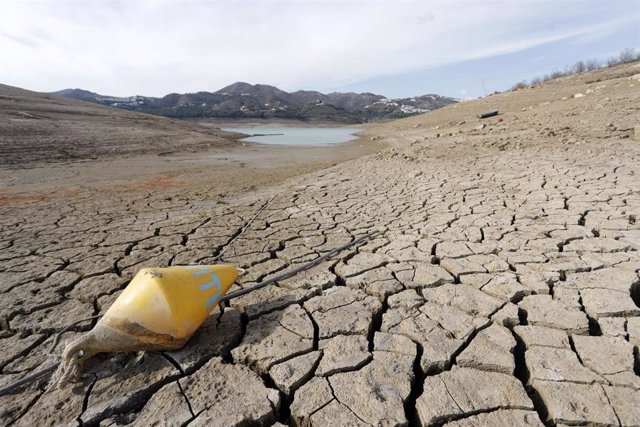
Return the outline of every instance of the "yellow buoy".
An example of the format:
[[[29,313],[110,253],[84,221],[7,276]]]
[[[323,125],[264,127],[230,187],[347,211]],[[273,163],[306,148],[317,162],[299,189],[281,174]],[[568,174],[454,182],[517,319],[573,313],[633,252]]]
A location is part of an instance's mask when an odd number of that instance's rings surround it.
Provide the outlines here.
[[[202,266],[177,266],[165,268],[147,268],[141,269],[92,330],[67,346],[62,356],[66,362],[73,356],[85,360],[92,355],[103,352],[158,350],[170,350],[182,347],[203,322],[236,280],[239,271],[232,265],[204,265]]]

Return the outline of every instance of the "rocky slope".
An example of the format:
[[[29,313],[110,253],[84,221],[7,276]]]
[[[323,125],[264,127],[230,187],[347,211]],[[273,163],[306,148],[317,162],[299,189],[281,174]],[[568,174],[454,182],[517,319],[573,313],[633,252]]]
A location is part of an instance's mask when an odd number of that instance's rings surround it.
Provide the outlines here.
[[[368,137],[393,145],[379,153],[289,180],[285,185],[218,203],[209,187],[188,185],[160,190],[82,192],[76,197],[0,208],[2,351],[0,385],[15,381],[45,362],[55,333],[77,319],[105,311],[137,270],[145,266],[217,262],[219,258],[249,269],[237,285],[243,287],[314,258],[374,228],[383,231],[374,239],[302,274],[237,299],[212,317],[183,350],[149,355],[142,365],[128,364],[135,355],[97,359],[73,387],[57,391],[34,385],[15,395],[0,397],[2,425],[220,425],[369,426],[584,425],[640,425],[640,222],[640,137],[638,119],[640,64],[635,63],[553,81],[540,87],[469,102],[368,130]],[[65,333],[53,353],[91,325],[85,324]],[[475,115],[489,108],[500,108],[500,115],[480,122]]]
[[[79,89],[68,89],[52,93],[54,95],[77,99],[130,110],[177,118],[215,118],[236,119],[240,118],[283,119],[345,123],[355,123],[405,117],[437,109],[456,102],[455,99],[432,94],[413,98],[397,99],[388,99],[383,96],[369,93],[331,93],[326,95],[316,91],[299,91],[288,93],[272,86],[239,82],[214,92],[201,92],[189,94],[171,94],[161,98],[139,96],[125,97],[116,97],[106,96]]]
[[[0,84],[0,165],[14,164],[19,165],[42,161],[62,161],[130,155],[145,153],[159,153],[169,151],[200,150],[208,148],[228,146],[235,140],[234,135],[215,128],[201,126],[192,123],[121,110],[34,92]]]

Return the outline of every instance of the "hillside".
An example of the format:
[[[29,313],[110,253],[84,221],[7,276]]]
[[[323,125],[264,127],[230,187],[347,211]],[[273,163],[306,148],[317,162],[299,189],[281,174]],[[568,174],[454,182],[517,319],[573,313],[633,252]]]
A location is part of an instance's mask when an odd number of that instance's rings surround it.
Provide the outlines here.
[[[315,91],[298,91],[289,93],[272,86],[238,82],[214,92],[201,92],[186,94],[172,94],[159,98],[141,96],[121,97],[106,96],[80,89],[65,89],[51,94],[125,109],[176,118],[217,118],[232,119],[247,118],[270,119],[289,119],[314,122],[321,121],[350,124],[407,117],[437,109],[456,102],[456,99],[432,94],[413,98],[389,99],[383,96],[370,93],[344,93],[336,92],[325,94]]]
[[[234,136],[215,128],[200,126],[196,124],[111,108],[100,105],[43,94],[0,84],[0,165],[22,164],[39,161],[59,161],[173,151],[187,151],[226,146],[232,143]]]

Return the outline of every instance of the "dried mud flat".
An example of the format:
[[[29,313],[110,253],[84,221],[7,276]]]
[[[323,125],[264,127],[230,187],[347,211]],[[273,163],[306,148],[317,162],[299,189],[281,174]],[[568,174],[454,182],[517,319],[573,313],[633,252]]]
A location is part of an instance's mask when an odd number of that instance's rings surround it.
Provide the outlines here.
[[[0,422],[4,425],[338,425],[640,425],[640,388],[638,347],[640,343],[640,223],[640,155],[638,121],[640,66],[636,63],[557,80],[541,87],[490,97],[366,130],[367,137],[392,146],[377,153],[291,179],[281,184],[221,201],[205,186],[114,189],[86,187],[66,196],[16,202],[2,208],[0,281],[2,325],[1,385],[14,381],[45,362],[54,333],[77,319],[104,311],[140,267],[215,262],[215,258],[274,195],[273,199],[247,231],[226,250],[222,259],[249,269],[238,285],[245,286],[313,258],[372,229],[384,230],[375,239],[295,277],[233,301],[221,314],[217,312],[181,351],[149,354],[140,366],[129,363],[134,356],[96,359],[81,382],[60,391],[33,386],[15,395],[0,397]],[[501,116],[477,122],[474,115],[492,107],[502,110]],[[59,353],[63,344],[91,326],[85,325],[66,333],[54,352]]]

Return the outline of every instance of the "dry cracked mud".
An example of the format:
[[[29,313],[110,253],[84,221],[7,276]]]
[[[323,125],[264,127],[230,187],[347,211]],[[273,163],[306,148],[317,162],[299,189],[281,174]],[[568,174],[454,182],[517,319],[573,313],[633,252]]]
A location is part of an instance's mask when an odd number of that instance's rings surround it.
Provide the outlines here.
[[[181,351],[148,354],[141,364],[133,363],[134,355],[97,357],[80,381],[62,390],[48,390],[38,383],[0,399],[1,425],[278,425],[315,426],[640,425],[640,144],[639,139],[640,65],[636,63],[554,81],[540,87],[463,103],[425,115],[370,128],[364,134],[391,145],[381,152],[291,179],[279,186],[220,201],[205,189],[181,188],[82,191],[70,196],[2,206],[0,245],[1,385],[10,384],[48,360],[53,334],[80,318],[104,312],[137,270],[143,267],[218,262],[218,256],[248,270],[236,287],[243,287],[317,257],[375,228],[381,234],[303,273],[236,300],[216,312]],[[492,105],[503,112],[498,117],[478,122],[473,116]],[[65,342],[93,325],[87,322],[66,333],[54,351],[57,355]],[[235,239],[262,207],[263,211],[245,232]]]

